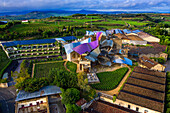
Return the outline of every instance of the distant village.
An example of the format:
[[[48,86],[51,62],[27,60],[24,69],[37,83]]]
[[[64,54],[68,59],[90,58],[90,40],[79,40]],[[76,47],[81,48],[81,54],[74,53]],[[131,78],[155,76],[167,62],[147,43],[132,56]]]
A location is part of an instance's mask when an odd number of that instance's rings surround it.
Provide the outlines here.
[[[116,87],[111,90],[102,90],[96,89],[96,96],[89,101],[84,98],[80,98],[80,99],[76,101],[75,105],[81,107],[80,113],[150,113],[164,113],[165,101],[166,75],[166,66],[163,65],[168,60],[168,55],[166,52],[166,45],[159,45],[160,39],[151,35],[140,30],[116,29],[101,31],[86,31],[86,34],[80,39],[73,36],[69,36],[57,38],[48,39],[26,40],[1,42],[0,45],[6,54],[9,59],[14,60],[18,60],[45,59],[52,58],[54,59],[60,56],[63,61],[67,62],[71,62],[75,64],[77,68],[75,73],[85,73],[89,85],[93,85],[103,82],[97,74],[100,73],[111,72],[121,68],[127,68],[128,70],[125,74]],[[62,91],[60,87],[53,85],[40,88],[40,90],[33,92],[27,92],[23,90],[18,91],[15,101],[15,113],[63,113],[67,112],[67,107],[62,102]],[[9,87],[8,83],[1,83],[0,86],[3,87]],[[3,78],[10,78],[10,71],[8,76],[3,72]],[[22,22],[28,22],[26,20]]]

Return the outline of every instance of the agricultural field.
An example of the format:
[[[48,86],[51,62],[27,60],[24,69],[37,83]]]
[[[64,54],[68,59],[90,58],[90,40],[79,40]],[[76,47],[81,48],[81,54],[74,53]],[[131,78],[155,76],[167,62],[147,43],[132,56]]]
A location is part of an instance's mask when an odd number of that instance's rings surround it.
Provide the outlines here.
[[[55,61],[53,62],[47,62],[39,63],[35,64],[34,73],[34,77],[38,78],[45,77],[49,75],[49,72],[52,68],[65,69],[64,65],[64,61],[56,61],[58,62]]]
[[[123,26],[125,26],[127,24],[139,26],[148,24],[146,23],[148,22],[143,22],[133,21],[133,17],[132,20],[114,20],[110,18],[106,19],[102,17],[102,18],[99,16],[86,16],[82,18],[76,18],[69,16],[68,17],[64,17],[64,19],[58,19],[54,18],[50,19],[40,19],[42,20],[34,19],[30,20],[30,23],[26,24],[22,24],[16,25],[8,29],[11,32],[30,32],[35,31],[39,29],[43,30],[44,31],[49,30],[53,31],[57,29],[59,28],[57,27],[70,26],[75,26],[86,25],[86,23],[91,23],[91,21],[93,25],[98,25],[96,26],[103,24],[104,28],[108,29],[107,28],[106,26],[109,24],[119,24]],[[114,27],[113,25],[112,27]]]
[[[0,72],[10,61],[10,59],[8,59],[7,55],[6,55],[1,46],[0,47]]]
[[[117,87],[120,82],[123,78],[127,72],[128,70],[128,68],[124,67],[126,68],[121,68],[116,70],[112,72],[105,72],[97,73],[97,75],[100,81],[100,83],[95,84],[91,84],[91,86],[95,89],[100,90],[104,90],[106,91],[111,90]]]

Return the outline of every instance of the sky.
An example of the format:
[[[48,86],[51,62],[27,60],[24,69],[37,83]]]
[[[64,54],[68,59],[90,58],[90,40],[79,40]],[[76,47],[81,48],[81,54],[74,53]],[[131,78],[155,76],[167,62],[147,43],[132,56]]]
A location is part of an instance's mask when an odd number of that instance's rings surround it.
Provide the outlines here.
[[[24,11],[28,10],[32,11],[41,10],[53,10],[57,9],[68,10],[80,10],[82,9],[87,10],[91,10],[110,11],[127,11],[131,10],[138,11],[170,11],[170,0],[0,0],[0,12],[20,11]]]

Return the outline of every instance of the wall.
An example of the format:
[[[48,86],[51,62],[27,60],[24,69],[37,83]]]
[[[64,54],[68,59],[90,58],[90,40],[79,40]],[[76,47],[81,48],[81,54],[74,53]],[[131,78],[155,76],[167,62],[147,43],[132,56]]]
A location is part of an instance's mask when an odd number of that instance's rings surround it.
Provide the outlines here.
[[[37,102],[41,103],[42,100],[44,102],[42,103],[47,103],[46,97],[42,97],[42,98],[35,99],[37,98],[33,99],[27,100],[17,102],[18,107],[17,105],[17,110],[18,112],[20,107],[21,109],[23,104],[24,106],[25,107],[29,107],[31,102],[33,106],[34,105],[37,105]],[[34,111],[36,110],[35,108]]]
[[[126,108],[128,108],[128,105],[130,105],[130,109],[134,110],[135,112],[137,107],[139,108],[139,112],[144,113],[146,112],[145,111],[145,110],[149,111],[145,113],[149,113],[160,113],[162,112],[158,112],[144,107],[140,106],[127,102],[126,102],[122,100],[116,99],[115,103],[113,103],[121,106],[122,106]]]
[[[165,70],[165,66],[161,65],[162,64],[158,64],[151,68],[151,70],[165,71],[163,70]]]
[[[8,87],[8,83],[0,83],[0,87],[3,88],[7,88]]]

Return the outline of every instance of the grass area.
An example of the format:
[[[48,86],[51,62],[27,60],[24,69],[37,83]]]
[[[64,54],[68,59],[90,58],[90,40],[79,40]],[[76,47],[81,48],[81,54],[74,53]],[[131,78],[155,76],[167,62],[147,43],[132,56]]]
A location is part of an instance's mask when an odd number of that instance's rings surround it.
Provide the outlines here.
[[[3,50],[1,46],[0,47],[0,71],[10,62],[10,58],[9,60],[6,54]]]
[[[76,74],[77,66],[75,63],[71,62],[67,62],[66,67],[67,65],[67,67],[71,72],[75,72]]]
[[[34,73],[34,77],[38,78],[43,77],[45,77],[49,75],[49,72],[52,68],[65,69],[64,65],[64,61],[57,61],[59,62],[53,61],[55,62],[47,62],[36,64],[35,65]]]
[[[101,90],[107,90],[105,91],[111,90],[117,87],[120,82],[123,78],[126,73],[127,73],[128,69],[129,68],[124,67],[126,68],[121,68],[116,70],[112,72],[107,72],[97,73],[97,75],[100,81],[100,83],[95,84],[91,84],[91,85],[94,89]]]

